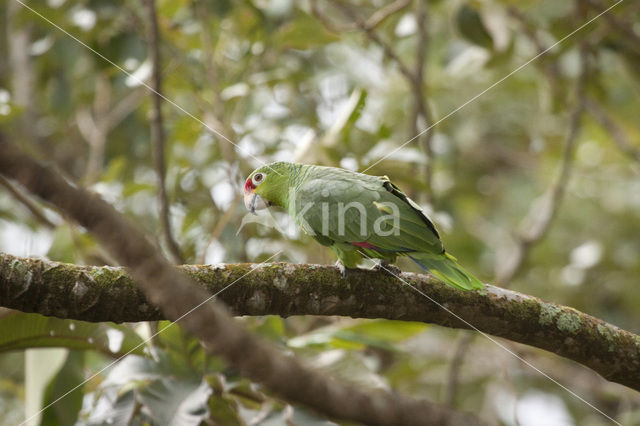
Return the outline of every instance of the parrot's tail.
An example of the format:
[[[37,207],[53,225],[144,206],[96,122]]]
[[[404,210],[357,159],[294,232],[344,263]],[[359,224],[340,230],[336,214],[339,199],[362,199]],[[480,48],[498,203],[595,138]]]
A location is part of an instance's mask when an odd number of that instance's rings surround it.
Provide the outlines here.
[[[484,289],[484,284],[460,265],[459,265],[455,257],[447,253],[437,254],[433,254],[421,252],[414,252],[409,255],[411,259],[424,269],[449,286],[460,289],[467,290]]]

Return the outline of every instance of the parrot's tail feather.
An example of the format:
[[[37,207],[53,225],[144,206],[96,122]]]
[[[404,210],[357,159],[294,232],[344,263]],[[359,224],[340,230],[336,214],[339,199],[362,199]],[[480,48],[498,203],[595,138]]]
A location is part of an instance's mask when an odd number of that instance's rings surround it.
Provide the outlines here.
[[[411,259],[424,269],[449,286],[460,289],[467,290],[484,289],[484,284],[460,265],[459,265],[455,258],[447,253],[439,254],[434,254],[418,252],[414,252],[409,255]]]

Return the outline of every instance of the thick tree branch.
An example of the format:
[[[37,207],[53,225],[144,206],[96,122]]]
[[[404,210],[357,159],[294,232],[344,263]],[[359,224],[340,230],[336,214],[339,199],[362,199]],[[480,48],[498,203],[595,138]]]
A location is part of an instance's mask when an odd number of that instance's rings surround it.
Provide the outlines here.
[[[189,265],[178,267],[210,293],[215,293],[236,282],[217,296],[228,305],[235,315],[337,315],[361,318],[380,318],[431,323],[458,328],[468,328],[465,324],[408,286],[390,276],[369,270],[359,270],[343,280],[334,266],[274,263],[257,266],[253,264]],[[488,285],[485,292],[468,292],[452,289],[427,275],[404,273],[402,278],[483,332],[547,350],[588,366],[609,380],[640,390],[640,337],[574,309],[543,301],[535,297]],[[131,322],[162,319],[163,315],[149,303],[136,287],[124,268],[79,266],[36,259],[25,259],[0,253],[0,305],[22,311],[87,321]]]
[[[186,276],[170,265],[135,227],[99,197],[69,183],[59,175],[46,168],[5,140],[0,133],[0,173],[19,182],[35,195],[65,211],[96,236],[100,242],[119,262],[128,267],[135,282],[152,304],[161,307],[166,317],[181,324],[200,338],[207,350],[220,356],[232,365],[243,375],[267,387],[285,399],[312,407],[328,416],[370,424],[428,424],[435,425],[458,424],[478,424],[478,419],[426,401],[418,401],[393,393],[368,391],[336,381],[319,372],[307,368],[294,358],[282,354],[279,350],[254,336],[235,322],[225,305],[209,300],[210,295]],[[78,303],[95,294],[89,290],[89,283],[96,280],[96,275],[88,275],[75,281],[66,298]],[[23,294],[27,294],[37,277],[23,276]],[[118,287],[109,285],[105,290],[111,293],[109,299],[118,297]],[[57,302],[50,297],[41,299],[53,306]],[[10,279],[18,279],[18,272],[12,272]],[[253,303],[260,308],[259,294]],[[11,288],[10,283],[3,291]]]

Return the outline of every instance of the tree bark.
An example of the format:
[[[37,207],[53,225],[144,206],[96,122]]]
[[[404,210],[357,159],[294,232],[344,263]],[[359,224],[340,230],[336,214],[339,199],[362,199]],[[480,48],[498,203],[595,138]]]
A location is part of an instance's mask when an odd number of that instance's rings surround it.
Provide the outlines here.
[[[469,292],[447,287],[429,275],[403,273],[402,277],[410,286],[389,275],[369,270],[358,270],[343,279],[336,267],[321,265],[273,263],[260,265],[248,264],[186,265],[177,267],[209,292],[225,302],[235,315],[337,315],[358,318],[382,318],[430,323],[457,328],[470,328],[467,324],[440,307],[429,298],[448,309],[480,331],[550,351],[589,367],[609,380],[640,391],[640,337],[575,309],[547,302],[535,297],[488,285],[485,291]],[[124,268],[71,265],[39,259],[26,259],[0,253],[0,305],[27,312],[86,321],[132,322],[164,319],[159,310],[153,307],[136,287]]]

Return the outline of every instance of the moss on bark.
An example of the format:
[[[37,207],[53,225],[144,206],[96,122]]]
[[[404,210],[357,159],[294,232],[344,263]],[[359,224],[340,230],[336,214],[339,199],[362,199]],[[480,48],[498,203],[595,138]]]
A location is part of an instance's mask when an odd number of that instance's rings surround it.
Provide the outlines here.
[[[534,297],[488,285],[485,290],[473,292],[460,291],[443,285],[431,276],[408,273],[402,274],[403,282],[386,274],[368,270],[353,270],[345,280],[334,266],[273,263],[264,264],[185,265],[178,267],[198,283],[227,304],[236,315],[338,315],[359,318],[383,318],[431,323],[449,327],[471,328],[550,351],[588,366],[609,380],[640,390],[640,337],[574,309],[543,301]],[[124,268],[81,266],[0,254],[0,306],[64,318],[92,321],[131,322],[162,319],[160,312],[152,306],[134,284]]]

